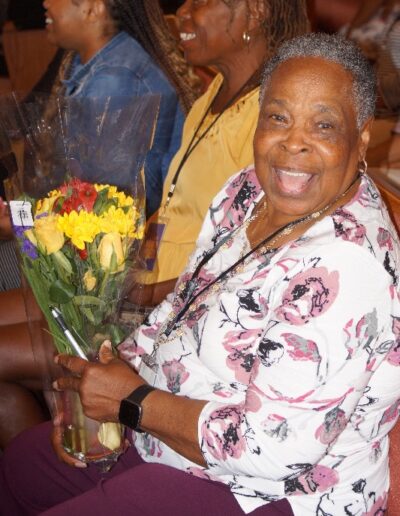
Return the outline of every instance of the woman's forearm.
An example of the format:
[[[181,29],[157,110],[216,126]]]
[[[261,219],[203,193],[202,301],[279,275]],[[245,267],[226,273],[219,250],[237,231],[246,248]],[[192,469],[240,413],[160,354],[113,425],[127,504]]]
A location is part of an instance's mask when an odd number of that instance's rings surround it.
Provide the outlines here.
[[[143,413],[141,424],[141,428],[161,440],[176,452],[193,462],[202,466],[206,465],[200,449],[198,438],[198,420],[201,412],[204,406],[207,402],[202,400],[195,400],[180,396],[177,396],[160,390],[156,390],[148,395],[142,403]]]

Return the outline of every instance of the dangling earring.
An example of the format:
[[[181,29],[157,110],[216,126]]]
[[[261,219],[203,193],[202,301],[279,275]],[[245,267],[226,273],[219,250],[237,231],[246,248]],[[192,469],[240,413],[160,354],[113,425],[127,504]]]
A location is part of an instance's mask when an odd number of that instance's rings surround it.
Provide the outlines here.
[[[363,159],[360,163],[359,161],[358,170],[359,174],[362,175],[366,174],[368,167],[367,161],[364,157]]]
[[[242,39],[244,43],[247,47],[249,47],[251,39],[251,36],[248,31],[244,31],[242,35]]]

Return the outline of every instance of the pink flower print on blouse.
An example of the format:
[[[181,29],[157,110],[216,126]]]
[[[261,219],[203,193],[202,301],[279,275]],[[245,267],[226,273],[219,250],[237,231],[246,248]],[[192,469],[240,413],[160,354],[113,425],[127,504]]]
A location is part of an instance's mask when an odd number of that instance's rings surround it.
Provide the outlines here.
[[[345,344],[345,346],[348,352],[348,358],[351,358],[361,349],[369,354],[369,358],[366,366],[367,370],[371,370],[375,362],[374,359],[374,351],[371,345],[377,336],[378,330],[378,322],[376,308],[371,312],[366,314],[360,318],[358,322],[356,322],[352,319],[347,322],[344,328],[344,331],[347,337]]]
[[[393,317],[392,329],[396,339],[389,353],[388,352],[387,360],[391,365],[396,366],[400,366],[400,318],[397,317]]]
[[[399,415],[400,401],[400,400],[398,400],[385,410],[379,423],[379,428],[381,428],[383,424],[384,425],[396,421]]]
[[[219,382],[213,384],[212,391],[215,395],[219,396],[222,398],[229,398],[233,395],[232,391],[226,388],[223,383]]]
[[[377,463],[380,458],[382,455],[382,450],[380,441],[377,441],[372,443],[371,454],[370,452],[369,458],[372,463]]]
[[[333,220],[335,229],[336,236],[341,237],[343,240],[353,242],[360,245],[363,243],[366,235],[366,229],[364,225],[359,224],[353,214],[344,209],[338,208],[332,215]]]
[[[378,498],[373,505],[367,512],[363,512],[360,516],[382,516],[387,513],[386,512],[388,497],[388,493],[385,492],[382,496],[378,497]]]
[[[400,367],[400,342],[396,342],[387,356],[387,361],[392,365],[396,367]]]
[[[224,349],[229,353],[226,359],[226,363],[229,368],[234,371],[236,380],[248,386],[250,376],[254,362],[255,356],[253,352],[254,342],[260,335],[260,329],[253,329],[251,330],[236,330],[227,332],[223,341]]]
[[[316,267],[297,274],[291,279],[283,297],[281,306],[276,311],[277,316],[295,325],[302,325],[307,323],[312,318],[318,317],[325,313],[336,299],[338,293],[339,283],[339,275],[337,271],[330,272],[324,267]]]
[[[315,437],[320,440],[320,442],[327,445],[333,442],[337,438],[347,425],[347,419],[344,411],[337,407],[327,413],[324,420],[324,423],[316,430]]]
[[[263,431],[269,436],[276,439],[281,442],[287,439],[289,431],[287,420],[283,417],[277,414],[270,414],[262,423]]]
[[[239,340],[236,345],[228,346],[224,346],[229,353],[226,359],[226,363],[229,368],[234,371],[235,377],[236,380],[246,385],[249,383],[249,379],[254,362],[255,357],[252,352],[253,344],[241,344]]]
[[[136,341],[133,337],[129,337],[123,341],[118,347],[118,353],[119,357],[129,363],[135,360],[136,357],[141,357],[144,353],[145,355],[145,351],[142,346],[138,346]]]
[[[295,495],[310,494],[318,492],[324,492],[330,489],[339,482],[339,477],[337,472],[333,469],[320,465],[315,465],[310,470],[296,478],[285,481],[285,494]]]
[[[298,361],[309,361],[319,363],[321,359],[316,343],[312,340],[308,340],[298,335],[290,333],[286,333],[282,334],[285,339],[288,346],[287,353],[293,360]]]
[[[167,387],[171,393],[176,394],[180,392],[181,385],[189,378],[189,374],[183,364],[178,360],[175,359],[171,361],[167,361],[162,364],[162,369],[163,373],[166,378],[167,382]]]
[[[378,233],[377,240],[378,244],[381,249],[386,247],[388,250],[392,251],[393,249],[393,241],[389,231],[383,228],[379,228]]]
[[[284,354],[284,348],[282,344],[273,341],[264,336],[260,343],[257,351],[257,355],[262,365],[266,367],[270,367],[275,364],[279,363],[279,362]]]
[[[248,312],[252,313],[253,317],[257,317],[261,312],[258,294],[256,298],[256,295],[254,289],[239,289],[236,294],[238,298],[239,309],[241,308]]]
[[[188,314],[186,317],[185,323],[182,324],[186,325],[189,329],[193,329],[203,316],[208,313],[208,306],[205,304],[201,304],[193,311],[188,310]]]
[[[217,232],[221,233],[221,228],[225,228],[231,230],[241,224],[248,209],[257,196],[259,192],[260,187],[252,180],[251,173],[249,175],[247,170],[245,170],[239,174],[235,180],[231,182],[225,190],[225,195],[226,195],[219,205],[211,208],[211,219],[213,219],[213,211],[219,212],[222,210],[224,214],[224,217],[222,221],[218,226]]]
[[[207,448],[208,452],[217,460],[227,460],[228,457],[235,458],[240,458],[242,454],[246,449],[246,442],[242,434],[241,427],[243,415],[242,414],[242,406],[229,406],[220,408],[212,413],[207,421],[203,423],[201,431],[203,446]]]
[[[140,434],[140,439],[142,439],[142,443],[144,450],[146,456],[149,456],[159,458],[162,456],[162,450],[159,441],[154,438],[154,437],[147,433]],[[134,437],[134,442],[138,438],[134,431],[133,433]]]

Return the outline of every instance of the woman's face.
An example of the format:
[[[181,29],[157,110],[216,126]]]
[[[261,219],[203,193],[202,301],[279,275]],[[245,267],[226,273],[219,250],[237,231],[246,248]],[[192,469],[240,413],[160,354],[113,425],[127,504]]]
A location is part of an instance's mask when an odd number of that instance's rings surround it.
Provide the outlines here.
[[[82,37],[85,32],[85,20],[84,15],[87,8],[87,0],[45,0],[43,5],[46,10],[46,24],[48,35],[48,39],[54,44],[67,50],[74,50],[79,51]]]
[[[349,186],[357,171],[359,161],[363,159],[369,139],[369,122],[359,131],[357,125],[351,75],[339,65],[320,58],[293,58],[280,65],[273,73],[262,104],[254,141],[255,163],[257,176],[268,200],[277,223],[285,223],[325,207]]]
[[[186,0],[177,12],[182,47],[184,51],[186,59],[190,64],[200,66],[213,65],[217,66],[229,59],[234,59],[237,52],[242,52],[244,47],[242,35],[246,29],[247,17],[247,6],[245,0],[236,0],[231,7],[222,0]]]

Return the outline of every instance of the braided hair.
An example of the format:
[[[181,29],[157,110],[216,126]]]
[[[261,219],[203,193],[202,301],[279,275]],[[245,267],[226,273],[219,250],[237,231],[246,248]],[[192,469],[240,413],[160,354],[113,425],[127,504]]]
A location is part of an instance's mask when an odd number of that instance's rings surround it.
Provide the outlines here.
[[[187,112],[200,93],[201,82],[193,72],[191,68],[185,61],[182,53],[179,49],[176,41],[166,23],[158,0],[103,0],[111,16],[119,30],[124,30],[138,42],[159,66],[174,86],[184,108]]]
[[[285,41],[304,34],[310,30],[307,9],[307,0],[262,0],[267,14],[265,20],[263,20],[262,27],[267,44],[267,57],[271,56],[280,45]],[[232,9],[237,0],[222,0]],[[249,12],[249,3],[255,0],[245,0]]]

